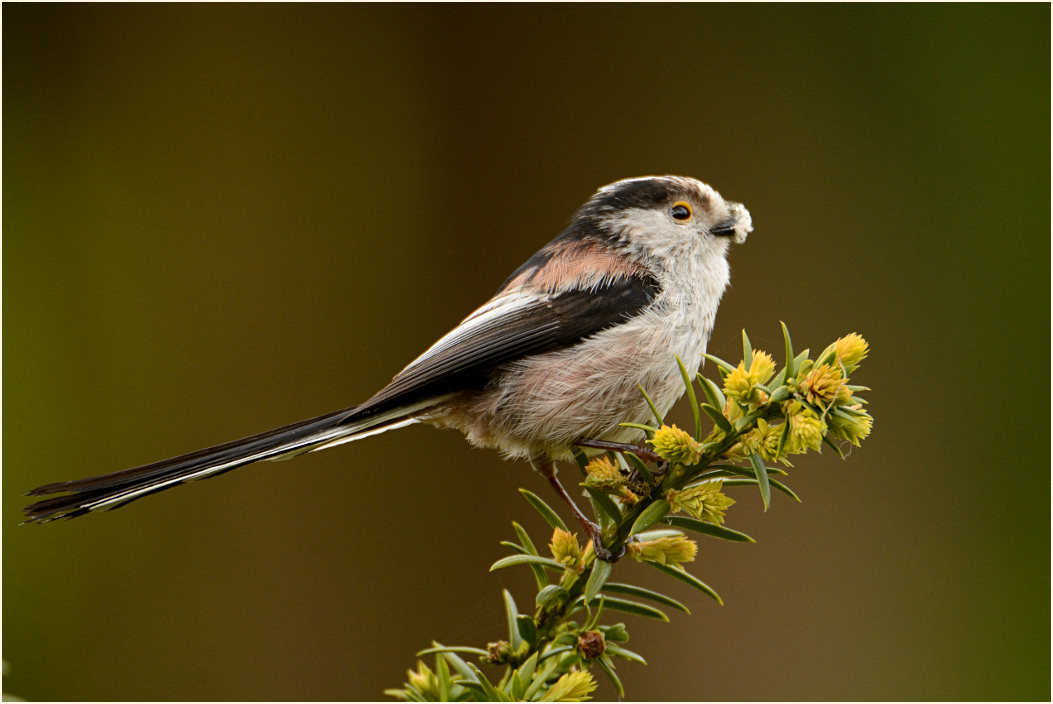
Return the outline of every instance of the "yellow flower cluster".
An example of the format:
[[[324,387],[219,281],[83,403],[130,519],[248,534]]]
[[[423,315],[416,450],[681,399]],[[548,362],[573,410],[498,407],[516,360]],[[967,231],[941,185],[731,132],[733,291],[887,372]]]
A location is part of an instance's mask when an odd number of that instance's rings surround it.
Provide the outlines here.
[[[556,527],[549,546],[554,559],[568,569],[579,573],[583,569],[582,552],[576,535]]]
[[[698,548],[695,542],[681,535],[658,538],[628,543],[626,547],[629,554],[636,560],[641,562],[649,560],[665,565],[678,566],[680,563],[694,561]]]
[[[680,429],[675,425],[670,426],[664,425],[654,433],[653,438],[648,441],[655,449],[659,456],[666,460],[690,465],[698,462],[701,456],[702,449],[701,444],[692,437],[687,431]]]
[[[696,518],[719,525],[723,524],[726,511],[735,501],[722,493],[722,481],[708,481],[688,487],[679,491],[673,490],[669,491],[665,497],[674,511],[682,510]]]
[[[597,684],[590,672],[578,670],[564,674],[549,688],[540,701],[551,702],[580,702],[589,699],[589,695],[597,688]]]
[[[589,486],[603,490],[615,490],[625,485],[626,479],[622,474],[616,462],[607,455],[603,455],[589,461],[585,468],[586,472],[585,482]]]
[[[775,364],[773,358],[766,352],[758,350],[753,352],[753,357],[748,371],[744,361],[739,363],[737,368],[728,373],[724,381],[724,393],[731,399],[743,406],[755,405],[767,402],[767,396],[761,387],[770,380],[775,370]]]

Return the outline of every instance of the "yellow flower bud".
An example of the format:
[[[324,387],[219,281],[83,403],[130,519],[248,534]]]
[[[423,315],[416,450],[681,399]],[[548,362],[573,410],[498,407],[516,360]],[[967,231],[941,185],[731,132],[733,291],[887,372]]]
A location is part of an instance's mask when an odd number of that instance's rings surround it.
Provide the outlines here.
[[[625,485],[626,479],[621,473],[615,461],[606,455],[591,460],[585,467],[587,475],[585,483],[590,486],[604,490],[615,490]]]
[[[576,702],[585,701],[597,687],[596,681],[588,671],[574,671],[562,675],[548,690],[540,700],[550,702]]]
[[[766,401],[766,395],[758,387],[768,382],[774,373],[775,365],[773,358],[766,352],[758,350],[753,352],[753,358],[749,369],[747,371],[744,361],[739,363],[738,367],[729,373],[724,381],[724,393],[742,405],[759,404]]]
[[[856,446],[859,446],[861,440],[865,438],[871,433],[873,418],[858,405],[851,407],[839,409],[837,413],[830,415],[830,424],[833,431]]]
[[[568,569],[580,571],[582,564],[582,552],[576,535],[556,527],[549,546],[554,559]]]
[[[788,454],[804,453],[809,449],[821,450],[822,439],[827,430],[825,422],[812,411],[798,402],[794,401],[786,404],[787,422],[789,426],[789,433],[784,448]]]
[[[630,555],[638,561],[650,560],[662,564],[675,566],[683,562],[694,561],[698,548],[695,542],[681,535],[677,535],[650,540],[633,542],[628,543],[626,547]]]
[[[820,359],[826,356],[832,348],[835,352],[836,357],[845,368],[847,373],[853,372],[868,355],[869,347],[865,339],[857,333],[852,333],[838,339],[826,349]]]
[[[407,670],[407,684],[411,687],[419,691],[427,699],[431,697],[439,697],[440,693],[440,689],[437,676],[423,661],[418,660],[416,671],[411,670]]]
[[[709,481],[677,491],[673,490],[667,492],[665,498],[674,510],[682,510],[698,519],[719,525],[723,523],[726,509],[736,502],[722,493],[722,481]]]
[[[687,464],[696,464],[701,457],[702,445],[687,432],[674,425],[670,426],[663,425],[648,442],[653,445],[657,453],[665,460]]]
[[[848,391],[845,387],[846,381],[841,372],[840,366],[824,364],[814,368],[803,378],[798,387],[799,392],[805,397],[808,402],[818,406],[824,407],[828,406],[838,399],[842,390]]]

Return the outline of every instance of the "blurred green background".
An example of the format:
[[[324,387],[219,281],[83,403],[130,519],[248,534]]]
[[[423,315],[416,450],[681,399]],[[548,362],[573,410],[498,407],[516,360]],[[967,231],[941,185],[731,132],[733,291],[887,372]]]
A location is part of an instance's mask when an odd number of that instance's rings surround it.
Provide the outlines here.
[[[288,463],[260,465],[75,522],[19,527],[23,491],[41,483],[113,471],[271,428],[361,401],[495,290],[508,273],[551,237],[594,188],[619,178],[655,173],[692,174],[749,206],[757,229],[746,245],[731,252],[732,276],[709,351],[736,360],[743,326],[758,347],[780,352],[779,319],[788,322],[798,346],[817,348],[854,329],[871,341],[873,354],[856,379],[870,386],[875,433],[843,463],[830,452],[801,460],[791,479],[804,504],[778,496],[766,515],[753,491],[740,490],[728,524],[758,538],[756,546],[706,541],[692,570],[724,594],[726,607],[664,583],[693,607],[667,624],[628,618],[632,646],[651,662],[619,668],[633,699],[1049,699],[1049,440],[1050,6],[739,6],[3,5],[3,293],[4,297],[3,654],[12,666],[3,688],[29,699],[207,700],[374,699],[398,684],[430,639],[475,646],[502,637],[501,587],[527,601],[533,581],[526,570],[486,573],[518,518],[543,542],[546,531],[515,489],[550,490],[526,465],[468,447],[458,434],[419,426]],[[661,585],[650,569],[627,563],[624,578]]]

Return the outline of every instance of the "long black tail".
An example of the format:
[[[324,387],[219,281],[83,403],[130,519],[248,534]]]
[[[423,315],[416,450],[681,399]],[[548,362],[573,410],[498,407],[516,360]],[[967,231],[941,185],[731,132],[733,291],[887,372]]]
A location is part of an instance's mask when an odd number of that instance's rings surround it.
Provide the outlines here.
[[[150,464],[105,475],[48,484],[29,491],[26,496],[60,495],[38,501],[24,508],[26,522],[46,522],[62,518],[72,518],[97,510],[113,509],[145,496],[191,481],[211,477],[254,462],[281,459],[339,444],[415,422],[411,416],[387,413],[381,416],[360,417],[356,408],[349,408],[252,436]]]

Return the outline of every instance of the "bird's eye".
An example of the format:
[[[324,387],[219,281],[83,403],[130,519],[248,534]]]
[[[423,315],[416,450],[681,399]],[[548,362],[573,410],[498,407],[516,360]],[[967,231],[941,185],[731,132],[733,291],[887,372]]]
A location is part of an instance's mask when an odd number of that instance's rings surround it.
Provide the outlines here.
[[[685,202],[681,201],[674,204],[670,212],[673,218],[679,221],[688,221],[692,216],[692,212],[690,206]]]

